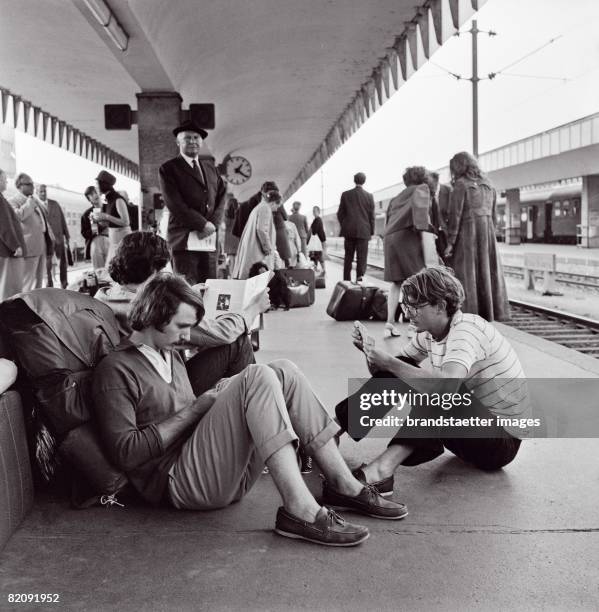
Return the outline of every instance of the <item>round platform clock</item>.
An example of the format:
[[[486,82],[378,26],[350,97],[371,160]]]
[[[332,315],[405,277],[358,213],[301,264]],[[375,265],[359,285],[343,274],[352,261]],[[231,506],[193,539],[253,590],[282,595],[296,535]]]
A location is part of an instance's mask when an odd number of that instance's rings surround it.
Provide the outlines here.
[[[252,174],[252,170],[250,162],[244,157],[235,155],[237,156],[232,156],[225,160],[225,177],[228,182],[234,185],[239,185],[244,183],[249,180]]]

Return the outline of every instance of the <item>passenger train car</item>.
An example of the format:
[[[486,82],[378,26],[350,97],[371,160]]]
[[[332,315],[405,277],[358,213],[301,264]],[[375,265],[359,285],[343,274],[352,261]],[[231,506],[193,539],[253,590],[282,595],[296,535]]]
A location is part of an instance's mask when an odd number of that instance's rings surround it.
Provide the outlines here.
[[[577,227],[581,222],[581,198],[582,182],[577,180],[563,184],[557,184],[541,188],[523,188],[520,194],[520,232],[522,242],[576,244]],[[389,201],[403,189],[403,185],[399,184],[374,193],[375,205],[375,235],[383,236],[386,212]],[[496,210],[496,228],[498,241],[504,240],[506,223],[506,194],[502,193],[498,195]],[[335,209],[322,216],[327,236],[339,236],[339,226]]]
[[[582,182],[573,182],[567,184],[554,186],[543,189],[522,189],[520,193],[520,234],[522,242],[576,244],[577,227],[581,222],[581,198]],[[498,240],[503,240],[505,235],[506,219],[506,200],[503,194],[498,198],[496,212],[496,226]]]
[[[90,207],[90,205],[84,194],[48,185],[47,190],[49,199],[56,200],[61,206],[64,213],[70,236],[70,242],[72,250],[77,252],[77,258],[82,260],[85,246],[85,241],[81,235],[80,226],[82,213]]]

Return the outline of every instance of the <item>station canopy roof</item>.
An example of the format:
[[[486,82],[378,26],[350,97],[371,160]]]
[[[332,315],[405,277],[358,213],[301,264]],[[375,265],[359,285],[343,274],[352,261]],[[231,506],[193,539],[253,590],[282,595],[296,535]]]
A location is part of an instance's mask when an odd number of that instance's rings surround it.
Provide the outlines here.
[[[218,162],[231,153],[249,158],[253,168],[253,179],[234,192],[243,199],[256,191],[263,180],[274,179],[289,194],[296,189],[447,39],[485,0],[227,0],[208,2],[185,0],[0,0],[0,86],[2,90],[2,120],[17,113],[28,132],[54,140],[84,156],[104,160],[107,166],[135,175],[138,156],[137,131],[107,131],[104,127],[103,105],[122,103],[137,107],[136,94],[143,91],[177,91],[182,97],[184,110],[190,103],[213,102],[216,106],[216,128],[206,142]],[[104,13],[113,26],[103,28],[97,15]]]

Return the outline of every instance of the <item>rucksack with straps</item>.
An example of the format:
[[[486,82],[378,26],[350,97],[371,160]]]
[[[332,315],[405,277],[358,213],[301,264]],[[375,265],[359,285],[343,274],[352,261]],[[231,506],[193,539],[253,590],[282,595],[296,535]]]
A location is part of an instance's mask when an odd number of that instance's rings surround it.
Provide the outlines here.
[[[90,505],[89,501],[111,498],[127,484],[127,478],[108,461],[101,447],[92,419],[91,381],[95,365],[121,341],[116,320],[109,306],[87,295],[61,289],[47,288],[16,295],[0,304],[0,319],[3,333],[8,339],[19,366],[33,395],[35,406],[43,422],[56,441],[60,455],[67,460],[82,478],[78,485],[89,491],[89,498],[76,505]]]

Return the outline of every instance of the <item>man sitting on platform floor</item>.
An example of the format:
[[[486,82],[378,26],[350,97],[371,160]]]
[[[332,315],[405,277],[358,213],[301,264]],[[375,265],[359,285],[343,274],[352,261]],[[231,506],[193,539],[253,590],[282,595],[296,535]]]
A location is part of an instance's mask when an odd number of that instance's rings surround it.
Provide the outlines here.
[[[338,428],[314,393],[304,376],[291,361],[279,360],[266,365],[250,365],[237,375],[219,382],[215,388],[195,398],[183,363],[176,349],[189,341],[191,329],[203,318],[204,310],[201,299],[181,277],[162,273],[149,278],[131,304],[129,320],[133,333],[100,362],[94,373],[93,390],[96,416],[108,455],[116,466],[126,472],[130,481],[143,498],[152,503],[167,501],[179,509],[207,510],[221,508],[241,499],[252,487],[266,463],[284,503],[277,514],[275,531],[284,536],[332,546],[351,546],[361,543],[370,535],[367,528],[347,523],[331,510],[320,506],[312,496],[300,474],[294,448],[298,440],[318,463],[326,478],[322,503],[341,506],[376,518],[399,519],[408,514],[405,505],[383,499],[375,489],[356,480],[343,460],[333,440]]]
[[[365,342],[358,330],[354,328],[353,337],[355,346],[364,352],[372,378],[355,394],[354,398],[386,385],[380,379],[399,379],[389,384],[405,393],[425,387],[431,389],[435,379],[451,379],[440,383],[451,391],[471,394],[471,405],[454,405],[440,413],[465,422],[472,417],[487,426],[467,432],[459,428],[402,426],[385,451],[371,463],[355,470],[353,474],[362,481],[372,484],[384,495],[393,493],[393,475],[399,465],[414,466],[438,457],[447,449],[463,460],[483,470],[499,469],[512,461],[518,452],[521,441],[529,432],[522,424],[533,426],[527,385],[520,362],[512,347],[496,327],[477,315],[464,313],[460,309],[464,296],[462,285],[449,268],[438,266],[424,269],[402,283],[403,305],[418,333],[394,356],[375,348],[373,343]],[[336,415],[343,429],[351,434],[355,431],[352,411],[353,399],[347,398],[336,406]],[[424,417],[430,416],[430,406],[412,405],[411,423],[428,424]],[[430,362],[430,368],[417,365],[428,358]]]

